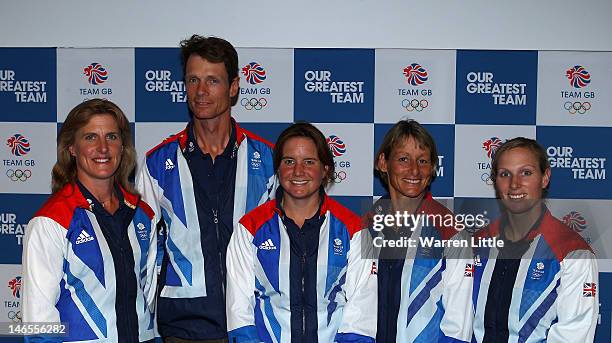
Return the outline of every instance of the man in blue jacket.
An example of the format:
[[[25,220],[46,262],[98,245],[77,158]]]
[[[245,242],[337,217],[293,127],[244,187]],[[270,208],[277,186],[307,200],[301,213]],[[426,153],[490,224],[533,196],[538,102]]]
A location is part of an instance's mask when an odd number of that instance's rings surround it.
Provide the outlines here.
[[[234,224],[247,212],[269,199],[274,187],[274,175],[272,163],[272,144],[240,127],[231,116],[231,107],[235,102],[239,88],[237,52],[229,42],[219,38],[194,35],[180,43],[188,103],[192,118],[184,130],[168,138],[148,152],[137,176],[137,186],[143,197],[161,217],[158,260],[161,265],[157,307],[158,329],[165,342],[227,342],[225,303],[226,273],[225,261],[227,248]]]

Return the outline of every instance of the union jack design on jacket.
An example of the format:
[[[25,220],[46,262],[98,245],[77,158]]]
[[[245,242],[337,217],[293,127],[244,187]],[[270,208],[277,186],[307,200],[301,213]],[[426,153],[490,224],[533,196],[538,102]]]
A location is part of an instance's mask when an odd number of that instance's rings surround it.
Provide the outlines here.
[[[60,341],[69,342],[91,341],[120,342],[117,331],[116,294],[124,290],[116,289],[116,274],[112,255],[104,235],[89,204],[76,185],[69,184],[50,197],[29,223],[24,241],[23,264],[23,300],[22,305],[24,322],[39,322],[68,323],[67,337],[62,337]],[[156,288],[155,255],[148,255],[149,247],[157,245],[154,224],[155,220],[153,212],[147,204],[122,189],[125,205],[136,210],[127,231],[134,258],[134,273],[137,281],[136,308],[139,341],[154,339],[154,305]],[[55,341],[45,337],[42,341]]]
[[[227,261],[228,273],[227,307],[229,342],[292,342],[289,277],[290,249],[289,237],[274,199],[259,207],[242,218],[236,228],[230,242]],[[319,232],[319,243],[317,257],[316,294],[317,300],[317,337],[312,337],[312,341],[327,342],[373,342],[376,332],[377,286],[376,275],[371,273],[372,260],[367,257],[371,242],[362,242],[370,236],[367,230],[362,230],[361,219],[329,197],[325,195],[320,214],[325,216]]]
[[[388,283],[387,269],[383,268],[387,261],[379,259],[379,292],[386,296],[393,296],[396,287],[401,287],[398,298],[391,300],[400,306],[397,318],[383,318],[389,321],[397,321],[396,336],[391,338],[387,332],[378,332],[378,338],[388,342],[467,342],[471,341],[473,310],[470,299],[473,283],[472,274],[468,275],[467,265],[472,261],[472,251],[468,248],[445,248],[424,246],[423,241],[434,242],[456,240],[469,241],[469,235],[465,232],[455,230],[452,226],[444,226],[443,218],[454,215],[447,208],[432,198],[431,193],[427,192],[416,214],[438,219],[418,220],[410,238],[416,241],[417,247],[408,247],[401,271],[401,285]],[[374,206],[376,214],[387,214],[391,212],[379,201]],[[388,311],[381,302],[379,306],[379,316]],[[386,323],[381,322],[382,317],[379,317],[379,331],[384,330]],[[383,232],[378,232],[378,237],[384,237]]]
[[[522,257],[514,286],[508,317],[509,342],[593,342],[598,315],[598,293],[589,298],[583,295],[585,284],[598,282],[598,270],[595,256],[587,243],[575,232],[551,215],[550,211],[546,210],[540,225],[528,234],[527,239],[533,239],[527,251]],[[482,342],[485,333],[484,317],[491,278],[499,252],[498,248],[488,248],[482,247],[475,251],[477,263],[475,263],[473,301],[476,312],[474,327],[474,337],[476,342]],[[476,234],[481,237],[499,237],[501,220],[497,220],[487,228]]]
[[[161,297],[172,298],[192,298],[207,296],[202,244],[194,244],[201,241],[199,222],[195,200],[193,180],[186,160],[183,154],[188,137],[187,128],[177,134],[170,137],[147,153],[146,159],[137,176],[136,185],[143,198],[166,224],[165,250],[161,246],[158,252],[158,264],[161,264],[161,253],[167,252],[169,260],[165,280],[161,280]],[[237,149],[237,164],[234,195],[233,223],[237,223],[244,214],[269,199],[270,195],[273,191],[275,178],[272,163],[272,145],[261,138],[235,124]]]

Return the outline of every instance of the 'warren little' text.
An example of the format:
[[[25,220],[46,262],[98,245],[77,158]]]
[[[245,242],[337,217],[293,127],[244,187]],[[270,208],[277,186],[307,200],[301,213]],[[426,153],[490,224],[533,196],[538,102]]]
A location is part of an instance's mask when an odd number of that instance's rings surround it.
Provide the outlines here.
[[[418,248],[419,246],[425,248],[502,248],[504,245],[504,241],[496,237],[483,238],[477,237],[472,237],[469,241],[466,239],[439,239],[432,237],[419,237],[418,239],[407,237],[403,237],[399,239],[390,240],[380,236],[376,236],[372,241],[374,248]]]

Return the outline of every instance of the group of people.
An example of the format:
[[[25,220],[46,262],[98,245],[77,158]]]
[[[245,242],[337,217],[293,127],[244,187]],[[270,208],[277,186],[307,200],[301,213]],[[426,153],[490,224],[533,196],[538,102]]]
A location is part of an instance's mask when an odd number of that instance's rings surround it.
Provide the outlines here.
[[[410,228],[390,226],[378,231],[370,229],[372,215],[400,213],[452,214],[428,192],[439,160],[434,140],[424,127],[413,120],[401,120],[388,131],[375,159],[375,167],[389,192],[366,213],[357,216],[325,193],[336,168],[324,135],[311,123],[295,123],[282,132],[275,145],[243,128],[230,115],[239,90],[238,57],[233,46],[222,38],[195,36],[181,42],[185,84],[191,119],[184,130],[168,138],[149,151],[137,170],[134,187],[128,180],[137,162],[127,119],[121,109],[108,100],[92,99],[75,106],[64,122],[58,135],[57,160],[52,172],[52,195],[28,224],[23,251],[22,311],[24,323],[67,322],[67,333],[60,337],[27,337],[31,341],[102,342],[150,342],[158,335],[166,342],[593,342],[598,311],[597,266],[593,252],[580,236],[553,217],[542,201],[552,177],[546,153],[534,139],[514,138],[503,144],[493,157],[491,174],[503,216],[474,234],[480,238],[497,238],[505,243],[503,247],[454,248],[408,247],[374,247],[373,237],[454,240],[467,240],[467,232],[443,223],[425,224]]]

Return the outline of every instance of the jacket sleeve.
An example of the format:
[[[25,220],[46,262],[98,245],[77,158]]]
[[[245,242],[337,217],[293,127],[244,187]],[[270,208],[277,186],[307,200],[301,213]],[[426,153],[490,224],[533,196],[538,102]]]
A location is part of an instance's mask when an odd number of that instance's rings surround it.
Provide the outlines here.
[[[375,342],[377,323],[377,275],[373,268],[375,262],[373,255],[371,237],[367,229],[363,229],[354,234],[350,242],[350,249],[348,253],[348,261],[345,291],[347,301],[344,309],[342,321],[335,339],[336,342]]]
[[[233,343],[250,343],[261,342],[255,324],[254,314],[255,298],[255,280],[254,261],[256,252],[252,242],[253,238],[250,233],[242,224],[238,223],[230,240],[228,247],[226,265],[227,263],[227,297],[226,304],[227,322],[229,341]]]
[[[267,199],[261,199],[259,206],[269,200],[274,199],[276,195],[276,191],[279,185],[279,181],[273,167],[273,149],[270,149],[268,157],[268,162],[265,164],[269,164],[271,174],[268,180],[266,185],[267,191],[265,194]]]
[[[139,166],[135,182],[135,187],[140,194],[143,201],[147,203],[153,211],[155,220],[152,227],[152,231],[155,231],[156,243],[149,246],[150,249],[149,256],[154,256],[155,259],[156,273],[159,274],[161,267],[161,262],[163,258],[164,251],[163,247],[164,241],[164,236],[160,235],[159,227],[165,227],[162,222],[161,207],[161,189],[159,186],[157,181],[151,175],[148,168],[146,157],[145,157]]]
[[[266,186],[268,190],[264,195],[260,201],[259,205],[260,205],[270,200],[275,198],[277,187],[278,189],[279,183],[276,174],[273,174],[268,180],[267,184]]]
[[[53,220],[45,217],[35,217],[28,224],[24,240],[22,262],[22,301],[23,323],[43,322],[50,323],[60,323],[60,317],[59,312],[55,306],[60,296],[60,285],[63,278],[63,269],[65,236],[66,230]],[[31,342],[59,342],[62,340],[49,337],[26,337],[26,341]]]
[[[147,163],[146,156],[140,164],[136,175],[135,186],[141,196],[142,200],[148,204],[154,212],[156,218],[161,218],[161,206],[160,202],[161,194],[161,190],[156,179],[151,176]]]
[[[599,295],[598,280],[598,269],[596,259],[592,252],[585,250],[579,250],[571,253],[561,262],[561,273],[556,306],[557,310],[558,321],[552,325],[548,333],[547,342],[553,343],[558,342],[593,342],[598,318]]]
[[[472,335],[472,329],[474,314],[472,302],[473,278],[473,271],[471,275],[466,275],[466,268],[474,265],[471,248],[455,247],[445,249],[446,268],[442,275],[442,304],[445,311],[440,323],[440,330],[443,332],[438,342],[470,342]],[[450,239],[470,242],[470,236],[465,231],[461,231]]]
[[[158,247],[157,225],[159,218],[154,215],[151,221],[150,231],[148,236],[149,240],[148,251],[142,253],[147,253],[146,268],[146,275],[145,283],[143,287],[143,292],[147,303],[151,312],[155,312],[156,307],[157,285],[159,269],[157,262]],[[163,247],[161,247],[161,248],[163,252]]]

